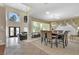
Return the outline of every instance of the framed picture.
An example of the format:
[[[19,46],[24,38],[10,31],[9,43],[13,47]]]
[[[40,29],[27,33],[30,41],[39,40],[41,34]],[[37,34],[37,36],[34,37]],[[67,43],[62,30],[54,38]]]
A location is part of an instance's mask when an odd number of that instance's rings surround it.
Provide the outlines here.
[[[24,16],[24,23],[27,23],[27,16]]]
[[[9,12],[8,17],[9,15],[9,20],[13,22],[19,22],[20,20],[20,18],[18,14],[14,12]]]

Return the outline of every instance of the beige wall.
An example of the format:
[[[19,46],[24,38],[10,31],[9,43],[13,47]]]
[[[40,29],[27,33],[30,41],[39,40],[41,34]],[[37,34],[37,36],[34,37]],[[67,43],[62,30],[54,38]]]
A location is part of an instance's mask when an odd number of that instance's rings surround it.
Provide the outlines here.
[[[26,12],[21,11],[17,9],[14,9],[14,8],[2,5],[0,5],[0,40],[2,40],[6,42],[6,40],[8,36],[8,28],[9,26],[13,26],[20,27],[21,32],[22,32],[25,25],[24,22],[24,16],[28,15],[27,14]],[[19,23],[9,21],[8,16],[9,11],[10,12],[14,12],[17,13],[20,17],[20,22],[17,22]],[[27,25],[27,24],[26,23],[26,25]]]
[[[6,22],[7,34],[6,34],[8,38],[8,28],[9,26],[20,27],[20,32],[22,32],[24,27],[24,16],[26,16],[26,12],[20,11],[20,10],[9,7],[6,7],[6,13],[7,19],[6,17]],[[20,21],[19,22],[15,22],[9,21],[9,20],[8,16],[9,12],[14,12],[18,14],[20,18]]]
[[[6,10],[5,7],[1,7],[0,5],[0,40],[1,40],[5,41],[6,39],[6,19],[5,14]]]

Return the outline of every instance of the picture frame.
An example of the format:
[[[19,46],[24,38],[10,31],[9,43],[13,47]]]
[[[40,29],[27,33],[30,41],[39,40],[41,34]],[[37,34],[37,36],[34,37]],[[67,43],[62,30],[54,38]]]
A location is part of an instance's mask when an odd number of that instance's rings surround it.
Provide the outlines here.
[[[27,23],[27,16],[24,16],[24,23]]]
[[[15,22],[19,22],[20,20],[20,16],[15,12],[9,12],[8,15],[9,21]]]

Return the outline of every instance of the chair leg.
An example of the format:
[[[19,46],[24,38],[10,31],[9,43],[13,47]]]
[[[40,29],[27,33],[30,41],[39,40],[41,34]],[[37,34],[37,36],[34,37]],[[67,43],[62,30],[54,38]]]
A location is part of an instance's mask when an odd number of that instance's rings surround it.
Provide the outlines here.
[[[67,46],[68,42],[68,40],[65,40],[65,46]]]
[[[51,44],[51,49],[52,47],[52,42]]]
[[[56,38],[56,43],[55,41],[56,47],[58,47],[58,43]]]
[[[43,38],[41,38],[41,45],[43,41]]]
[[[44,40],[46,47],[47,45],[47,40],[49,39],[45,38]]]
[[[65,43],[63,39],[63,48],[65,48]]]
[[[53,41],[53,40],[51,40],[51,47],[52,49]]]

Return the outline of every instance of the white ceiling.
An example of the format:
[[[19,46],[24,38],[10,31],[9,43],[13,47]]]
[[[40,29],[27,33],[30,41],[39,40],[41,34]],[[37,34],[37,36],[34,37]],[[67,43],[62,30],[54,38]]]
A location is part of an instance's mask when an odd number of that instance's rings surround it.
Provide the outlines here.
[[[79,3],[7,3],[9,4],[6,3],[5,5],[15,8],[17,8],[18,9],[26,12],[30,10],[28,9],[32,9],[30,11],[30,16],[34,17],[35,18],[46,20],[48,21],[59,20],[66,18],[71,18],[72,17],[79,16]]]
[[[40,19],[51,21],[52,19],[52,21],[55,20],[59,20],[64,18],[68,18],[76,16],[79,16],[79,3],[26,3],[23,5],[27,5],[31,7],[30,15],[33,17]],[[48,14],[46,14],[47,11]]]
[[[17,9],[25,12],[29,11],[29,6],[19,3],[5,3],[4,5]]]

